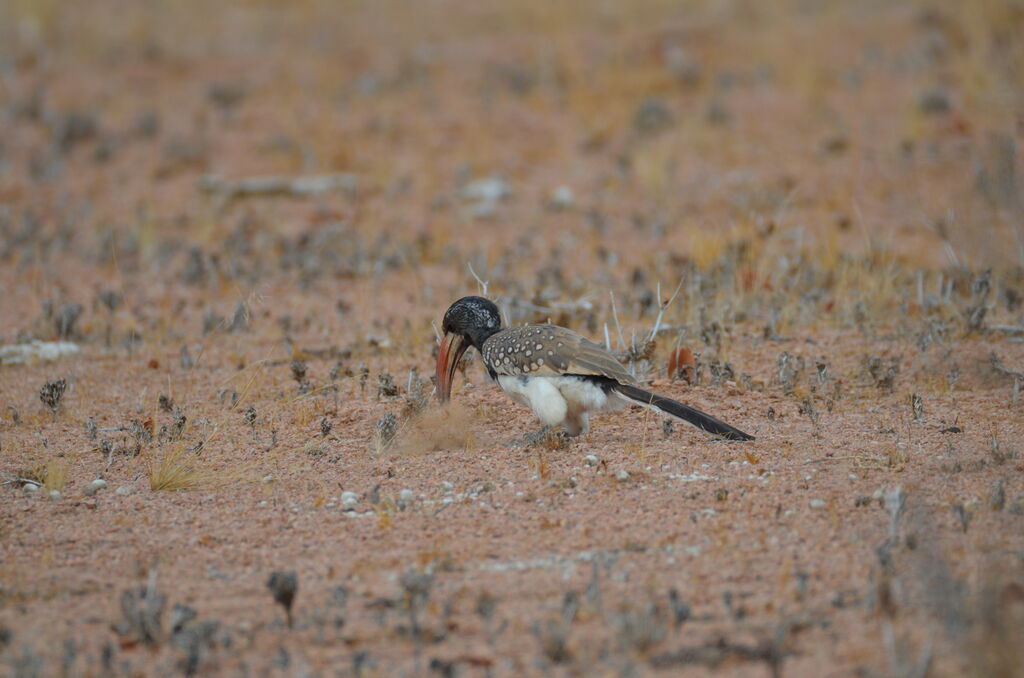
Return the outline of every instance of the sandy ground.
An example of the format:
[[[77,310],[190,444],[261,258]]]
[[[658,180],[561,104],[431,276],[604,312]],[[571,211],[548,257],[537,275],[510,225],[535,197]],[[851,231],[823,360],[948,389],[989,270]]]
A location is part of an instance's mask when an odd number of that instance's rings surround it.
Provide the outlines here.
[[[524,676],[1021,676],[1024,614],[1024,347],[1021,137],[1024,15],[1011,3],[722,3],[606,5],[528,2],[143,4],[104,0],[84,6],[45,2],[0,4],[0,347],[63,339],[80,347],[78,354],[0,368],[0,676]],[[555,321],[609,344],[652,390],[695,405],[757,436],[752,444],[725,443],[637,408],[598,417],[583,438],[526,445],[520,439],[539,424],[488,382],[475,355],[457,377],[452,405],[433,402],[435,328],[450,302],[484,287],[512,323]],[[273,572],[296,573],[291,619],[267,586]],[[668,373],[677,349],[692,350],[697,374]]]

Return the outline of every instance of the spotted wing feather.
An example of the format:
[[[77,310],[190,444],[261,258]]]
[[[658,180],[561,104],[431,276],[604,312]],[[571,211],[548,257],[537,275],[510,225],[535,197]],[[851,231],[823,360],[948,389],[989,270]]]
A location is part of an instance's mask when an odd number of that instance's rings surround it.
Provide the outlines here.
[[[490,337],[482,347],[483,359],[489,370],[499,375],[517,375],[558,376],[570,374],[603,376],[624,384],[635,384],[636,380],[615,357],[602,347],[588,340],[572,330],[551,325],[529,325],[504,330]]]

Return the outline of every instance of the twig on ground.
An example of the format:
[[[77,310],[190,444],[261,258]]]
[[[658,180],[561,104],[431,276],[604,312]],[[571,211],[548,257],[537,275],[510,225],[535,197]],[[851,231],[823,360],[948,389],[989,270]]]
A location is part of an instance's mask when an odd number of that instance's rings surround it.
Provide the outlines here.
[[[340,173],[292,177],[286,176],[267,176],[251,177],[234,180],[228,180],[215,175],[207,175],[201,178],[200,186],[203,191],[215,195],[222,207],[238,198],[258,196],[275,197],[309,197],[337,190],[352,192],[357,189],[357,178],[354,174]]]
[[[994,370],[999,373],[1020,380],[1024,380],[1024,372],[1012,370],[1004,366],[999,355],[994,352],[992,352],[990,356],[990,362]]]

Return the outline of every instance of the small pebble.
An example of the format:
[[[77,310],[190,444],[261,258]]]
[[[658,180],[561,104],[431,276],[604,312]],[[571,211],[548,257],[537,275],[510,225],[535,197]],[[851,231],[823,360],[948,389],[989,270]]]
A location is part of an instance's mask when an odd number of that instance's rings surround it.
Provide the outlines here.
[[[357,493],[350,491],[344,491],[341,495],[341,503],[344,510],[354,510],[359,503],[360,499]]]
[[[586,455],[584,459],[586,464],[590,466],[594,466],[599,464],[599,458],[595,455]]]
[[[33,495],[39,491],[39,485],[32,483],[26,483],[23,487],[23,491],[27,494]]]
[[[563,185],[555,189],[549,198],[548,205],[549,209],[556,210],[568,209],[574,205],[575,201],[573,190],[568,186]]]
[[[55,489],[50,491],[49,495],[50,499],[54,501],[58,501],[62,499],[62,493],[58,490]]]
[[[630,476],[629,472],[625,470],[622,470],[617,473],[616,478],[620,481],[624,481],[629,480]]]
[[[820,499],[814,499],[810,501],[810,507],[813,509],[818,509],[823,508],[827,505],[825,501]]]
[[[454,487],[453,483],[446,481],[442,481],[440,486],[443,492],[448,493],[452,491]]]
[[[83,489],[83,493],[87,496],[93,496],[106,487],[107,485],[106,481],[101,478],[96,478],[85,486]]]
[[[404,509],[414,501],[415,496],[412,490],[408,489],[402,489],[399,494],[398,504],[400,508]]]
[[[130,488],[126,486],[120,486],[114,491],[118,495],[128,495],[132,492]]]

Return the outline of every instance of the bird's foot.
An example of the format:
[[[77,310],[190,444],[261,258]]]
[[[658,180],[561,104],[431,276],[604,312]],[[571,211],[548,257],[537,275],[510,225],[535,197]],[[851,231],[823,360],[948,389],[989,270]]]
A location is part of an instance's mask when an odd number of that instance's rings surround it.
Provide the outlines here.
[[[563,428],[559,427],[546,426],[537,431],[524,436],[527,446],[534,447],[543,447],[549,449],[565,449],[569,444],[571,437]]]
[[[528,433],[521,438],[514,439],[507,445],[511,447],[545,447],[549,449],[563,449],[568,446],[570,437],[564,429],[550,426],[545,426],[537,431]]]

